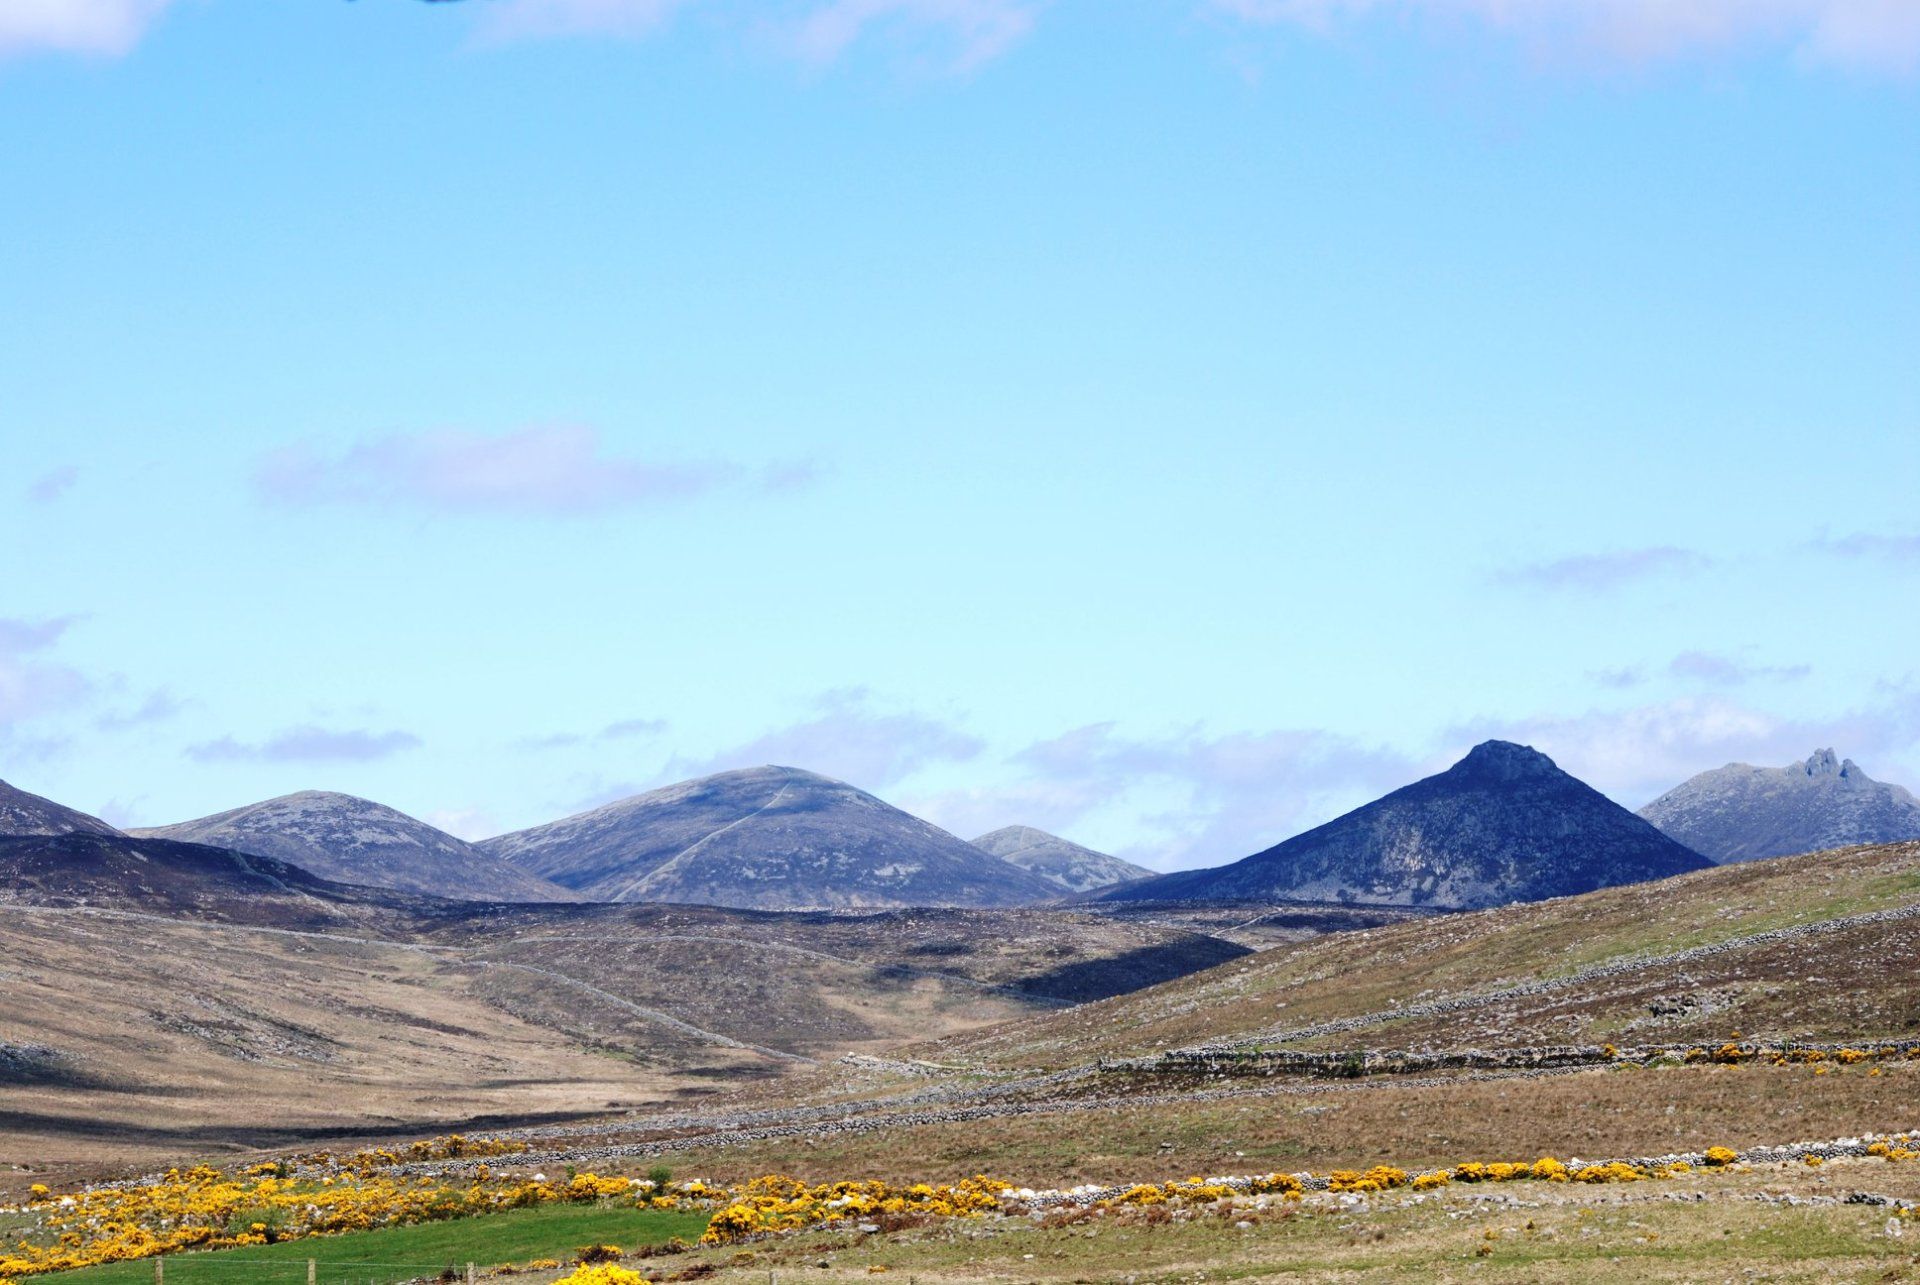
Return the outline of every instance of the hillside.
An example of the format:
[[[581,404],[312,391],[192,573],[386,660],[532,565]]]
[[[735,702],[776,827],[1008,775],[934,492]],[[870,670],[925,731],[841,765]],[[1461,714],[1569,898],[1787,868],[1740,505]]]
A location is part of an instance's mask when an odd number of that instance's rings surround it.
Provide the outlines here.
[[[338,884],[282,861],[207,845],[118,834],[74,833],[65,835],[0,838],[0,905],[93,908],[151,915],[302,929],[347,928],[433,910],[446,903],[404,892]]]
[[[1901,786],[1875,781],[1850,760],[1838,760],[1832,749],[1820,749],[1803,762],[1772,769],[1737,763],[1702,773],[1664,794],[1640,810],[1639,815],[1676,840],[1718,862],[1737,862],[1856,845],[1920,838],[1920,800]]]
[[[0,836],[53,835],[73,833],[118,834],[114,827],[95,817],[17,788],[0,780]]]
[[[1052,883],[1064,892],[1085,893],[1134,880],[1152,877],[1155,872],[1032,827],[1009,825],[973,839],[973,845]]]
[[[135,835],[211,845],[278,859],[335,882],[388,888],[462,900],[541,902],[577,900],[576,895],[436,828],[389,807],[350,795],[323,791],[302,791],[186,822],[129,831]]]
[[[1911,1037],[1920,1031],[1920,843],[1905,843],[1723,867],[1552,900],[1408,921],[1273,949],[1136,994],[955,1040],[939,1057],[1050,1068],[1192,1045],[1409,1048],[1615,1042],[1620,1044],[1715,1040],[1732,1031],[1782,1038]]]
[[[1704,867],[1707,861],[1563,771],[1542,753],[1509,742],[1489,741],[1478,746],[1452,767],[1262,852],[1225,867],[1183,872],[1124,886],[1103,895],[1114,900],[1281,898],[1445,908],[1476,908],[1580,893],[1602,887],[1664,877]]]
[[[1058,888],[852,786],[796,768],[768,766],[703,777],[619,801],[577,816],[484,841],[480,850],[598,901],[692,903],[763,909],[910,906],[1007,906],[1044,902],[1058,897]]]
[[[0,1167],[155,1163],[228,1147],[309,1144],[330,1135],[368,1137],[596,1115],[618,1106],[679,1101],[846,1053],[878,1053],[907,1039],[963,1030],[1175,977],[1237,957],[1242,949],[1196,933],[1051,910],[932,910],[794,914],[667,906],[474,904],[330,883],[277,860],[159,839],[73,835],[0,839],[0,973],[8,982],[0,1014]]]

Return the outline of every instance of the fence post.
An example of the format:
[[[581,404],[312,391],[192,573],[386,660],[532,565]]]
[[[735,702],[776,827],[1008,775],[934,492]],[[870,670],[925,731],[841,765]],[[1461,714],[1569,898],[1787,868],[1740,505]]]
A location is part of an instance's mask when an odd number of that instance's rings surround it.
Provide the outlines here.
[[[476,1264],[469,1262],[466,1269],[466,1279],[469,1285],[474,1285],[477,1280]]]
[[[316,1285],[317,1275],[317,1264],[316,1260],[310,1258],[307,1262],[307,1279],[308,1285]]]
[[[164,1285],[164,1263],[162,1259],[156,1258],[154,1264],[154,1277],[156,1285]]]

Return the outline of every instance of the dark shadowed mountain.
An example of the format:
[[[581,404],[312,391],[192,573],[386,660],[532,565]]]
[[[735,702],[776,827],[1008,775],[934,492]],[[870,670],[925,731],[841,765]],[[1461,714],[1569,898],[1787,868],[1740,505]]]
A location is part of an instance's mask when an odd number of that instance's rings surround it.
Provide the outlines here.
[[[118,830],[102,820],[14,787],[0,780],[0,836],[35,835],[55,835],[71,833],[117,834]]]
[[[217,847],[118,833],[75,832],[61,835],[0,837],[0,898],[11,904],[132,911],[150,915],[310,930],[395,922],[395,916],[443,914],[459,910],[460,904],[400,891],[335,883],[283,861]]]
[[[1455,766],[1230,866],[1168,875],[1105,893],[1112,900],[1173,900],[1271,897],[1449,908],[1481,908],[1584,892],[1701,869],[1712,863],[1561,770],[1546,756],[1528,747],[1493,740],[1477,746]]]
[[[389,807],[350,795],[321,791],[303,791],[190,821],[130,831],[132,835],[208,845],[276,859],[336,882],[400,890],[469,901],[555,902],[577,900],[574,894],[436,828]]]
[[[1155,872],[1118,858],[1089,849],[1039,829],[1023,826],[1006,826],[972,840],[973,845],[1053,883],[1063,892],[1084,893],[1138,879],[1153,877]]]
[[[1884,843],[1920,838],[1920,799],[1899,786],[1872,780],[1850,760],[1838,761],[1832,749],[1822,749],[1804,761],[1775,769],[1735,763],[1697,775],[1642,808],[1638,814],[1672,837],[1717,862],[1730,863],[1870,843]]]
[[[619,801],[577,816],[484,841],[479,848],[596,900],[678,902],[765,909],[908,906],[1008,906],[1048,901],[1060,895],[1057,886],[981,851],[947,832],[842,782],[795,768],[768,766],[699,778]]]

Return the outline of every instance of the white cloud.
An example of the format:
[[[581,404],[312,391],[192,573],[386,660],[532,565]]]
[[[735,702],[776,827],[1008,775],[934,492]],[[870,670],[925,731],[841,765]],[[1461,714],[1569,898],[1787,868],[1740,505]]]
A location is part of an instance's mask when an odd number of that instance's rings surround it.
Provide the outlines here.
[[[944,70],[966,72],[1003,54],[1031,31],[1039,5],[1035,0],[824,0],[759,6],[721,0],[497,0],[485,10],[479,30],[483,38],[501,40],[599,34],[635,38],[657,34],[683,12],[698,7],[724,29],[749,30],[767,37],[776,49],[803,62],[816,65],[834,62],[861,43],[884,39],[898,51],[917,57],[930,54]]]
[[[1593,592],[1610,590],[1663,575],[1695,571],[1710,565],[1710,559],[1698,552],[1672,546],[1651,547],[1571,556],[1504,569],[1495,575],[1498,582],[1528,588]]]
[[[493,815],[487,809],[476,807],[459,807],[429,811],[421,819],[427,823],[458,838],[471,842],[499,834],[501,830]]]
[[[968,760],[978,755],[984,743],[945,721],[914,712],[877,710],[867,690],[856,688],[826,692],[814,702],[814,715],[698,761],[679,757],[670,762],[667,775],[670,780],[768,764],[797,767],[825,774],[871,792],[882,790],[932,763]]]
[[[97,55],[122,55],[131,49],[172,0],[0,0],[0,55],[46,50]]]
[[[917,48],[930,39],[938,42],[941,61],[949,70],[963,72],[976,68],[1007,52],[1033,29],[1037,6],[1024,0],[829,0],[806,11],[792,27],[791,45],[802,59],[816,64],[834,61],[860,41],[883,35]]]
[[[1327,34],[1368,18],[1479,25],[1509,35],[1545,59],[1577,58],[1627,66],[1754,46],[1783,47],[1810,61],[1879,71],[1910,72],[1920,63],[1920,5],[1910,0],[1205,0],[1214,12],[1257,24],[1297,26]]]
[[[511,39],[596,34],[609,34],[633,37],[651,34],[669,22],[689,0],[500,0],[488,6],[480,26],[484,37]]]
[[[64,465],[53,469],[35,479],[26,489],[27,498],[33,502],[43,504],[52,502],[62,496],[76,484],[79,476],[78,467],[71,465]]]
[[[38,655],[54,645],[79,617],[69,616],[45,620],[0,618],[0,733],[11,737],[18,723],[77,705],[90,695],[94,687],[78,670],[47,660]]]
[[[1072,832],[1099,815],[1143,837],[1117,847],[1118,854],[1162,870],[1228,862],[1252,854],[1420,775],[1414,759],[1317,728],[1209,735],[1195,726],[1148,738],[1121,735],[1116,724],[1098,722],[1028,746],[1009,760],[1024,778],[1009,786],[937,793],[909,800],[913,809],[967,838],[1006,824],[1027,824],[1058,832]]]
[[[1512,720],[1482,720],[1453,731],[1460,748],[1491,736],[1531,744],[1554,759],[1560,766],[1625,805],[1636,808],[1697,773],[1735,761],[1773,767],[1803,759],[1816,748],[1831,746],[1875,775],[1875,762],[1902,763],[1920,741],[1920,695],[1891,690],[1869,707],[1826,718],[1786,718],[1721,697],[1688,697],[1619,710],[1596,710],[1573,716],[1548,715]]]
[[[310,725],[288,728],[258,743],[241,742],[229,735],[187,747],[186,756],[200,762],[274,762],[371,761],[420,746],[420,738],[406,731],[375,732],[362,729],[331,729]]]
[[[1898,565],[1920,566],[1920,534],[1906,534],[1894,535],[1861,533],[1817,542],[1814,547],[1821,551],[1843,557],[1857,559],[1875,559]]]
[[[377,507],[408,507],[442,512],[564,516],[658,503],[707,492],[743,476],[745,469],[723,462],[676,464],[650,461],[609,451],[594,428],[552,425],[495,435],[449,429],[360,440],[338,455],[327,455],[309,444],[289,446],[267,454],[256,467],[253,484],[263,499],[298,504],[348,503]]]
[[[1738,686],[1754,681],[1796,681],[1809,675],[1812,667],[1806,664],[1784,665],[1755,665],[1736,657],[1691,649],[1676,656],[1668,665],[1668,672],[1674,677],[1717,686]]]

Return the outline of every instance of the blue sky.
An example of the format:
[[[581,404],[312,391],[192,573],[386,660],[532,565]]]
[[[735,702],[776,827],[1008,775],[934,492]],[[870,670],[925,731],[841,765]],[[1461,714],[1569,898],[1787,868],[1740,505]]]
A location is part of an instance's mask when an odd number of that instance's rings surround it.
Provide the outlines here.
[[[464,0],[18,0],[0,22],[0,777],[126,824],[164,823],[308,786],[361,793],[477,837],[693,773],[774,760],[837,774],[964,833],[1031,823],[1167,868],[1231,860],[1444,764],[1486,735],[1527,740],[1631,807],[1695,771],[1732,760],[1783,763],[1829,743],[1881,778],[1920,783],[1920,11],[1870,0],[1578,0],[1518,9],[1489,0],[1198,0],[1118,6],[1059,0]]]

